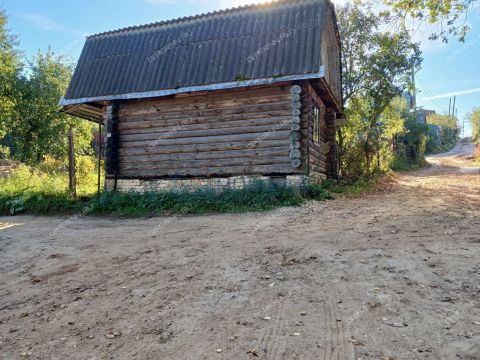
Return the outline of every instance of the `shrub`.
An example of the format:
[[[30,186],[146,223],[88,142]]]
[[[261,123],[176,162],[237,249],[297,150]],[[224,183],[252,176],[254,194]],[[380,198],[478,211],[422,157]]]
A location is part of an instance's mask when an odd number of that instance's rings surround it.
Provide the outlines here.
[[[21,164],[11,173],[7,176],[0,179],[0,214],[14,214],[26,211],[37,213],[42,213],[56,211],[64,211],[68,212],[76,210],[76,201],[72,199],[68,191],[68,176],[63,173],[49,173]],[[55,163],[49,161],[48,164]]]
[[[0,159],[8,159],[10,156],[10,148],[6,146],[0,145]]]
[[[299,206],[307,200],[320,200],[331,199],[332,195],[319,184],[310,184],[297,188],[264,182],[258,182],[241,190],[233,189],[226,189],[220,192],[209,189],[200,189],[193,191],[186,190],[171,192],[152,192],[140,193],[136,192],[120,193],[107,192],[101,194],[99,198],[91,201],[88,214],[115,214],[123,216],[143,216],[159,214],[177,214],[181,215],[221,213],[239,213],[251,211],[264,211],[286,206]]]
[[[38,168],[42,171],[48,174],[58,174],[66,171],[66,167],[64,163],[61,161],[49,155],[43,157],[43,160],[39,163]]]
[[[81,182],[87,179],[90,175],[95,173],[96,163],[95,165],[95,160],[92,156],[78,156],[76,159],[76,168],[77,180]]]
[[[82,214],[132,216],[208,214],[217,213],[240,213],[250,211],[265,211],[280,207],[293,206],[298,206],[309,200],[323,200],[333,198],[332,194],[320,183],[312,183],[299,187],[291,187],[286,185],[266,182],[258,182],[241,190],[237,189],[226,189],[220,192],[209,189],[200,189],[193,191],[186,190],[170,192],[166,191],[141,193],[135,192],[121,193],[105,192],[98,196],[93,196],[83,202],[73,199],[68,192],[68,177],[59,175],[55,176],[33,170],[22,164],[11,176],[0,180],[0,213],[4,215],[25,212],[41,213],[62,212],[77,212]]]
[[[98,175],[96,170],[97,166],[95,157],[89,156],[78,156],[76,162],[76,168],[77,190],[77,195],[81,197],[88,196],[96,193],[97,187]],[[103,173],[101,179],[101,187],[103,183]]]
[[[407,154],[407,148],[405,144],[403,143],[399,143],[395,151],[394,158],[392,162],[392,170],[404,170],[409,168],[409,164]]]

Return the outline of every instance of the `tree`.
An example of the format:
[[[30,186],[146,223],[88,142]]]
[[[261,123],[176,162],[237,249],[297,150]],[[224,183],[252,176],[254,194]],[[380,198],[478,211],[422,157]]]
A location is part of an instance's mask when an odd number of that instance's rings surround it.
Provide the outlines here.
[[[4,138],[7,133],[8,125],[10,122],[16,102],[17,92],[16,82],[22,66],[21,59],[21,54],[18,48],[18,43],[15,36],[10,33],[7,27],[8,23],[8,18],[4,10],[0,8],[0,141]],[[0,157],[5,153],[7,148],[0,146]]]
[[[338,9],[339,28],[342,41],[343,91],[347,117],[357,124],[352,128],[347,127],[338,132],[340,164],[342,170],[342,158],[351,146],[345,142],[355,140],[356,146],[362,148],[367,174],[372,168],[373,156],[378,155],[380,139],[386,128],[385,123],[381,121],[381,116],[395,97],[401,95],[404,89],[411,86],[411,74],[412,68],[418,68],[422,60],[418,44],[413,43],[407,30],[401,27],[392,32],[386,30],[385,24],[391,19],[385,14],[375,14],[369,4],[354,2]],[[349,131],[361,131],[360,137],[355,134],[344,134]]]
[[[467,118],[471,125],[472,129],[472,135],[473,141],[477,143],[478,144],[480,144],[480,107],[475,107],[467,116]]]
[[[415,112],[411,112],[405,99],[401,98],[396,98],[393,102],[395,106],[393,113],[400,117],[404,127],[403,131],[394,134],[394,147],[392,157],[392,168],[396,170],[403,170],[419,166],[424,166],[426,162],[425,160],[425,156],[427,141],[428,126],[418,122],[417,114]]]
[[[371,95],[382,93],[390,97],[384,102],[388,104],[395,96],[403,91],[410,83],[411,72],[413,68],[418,68],[421,64],[422,59],[418,44],[413,43],[407,30],[403,26],[392,33],[385,29],[385,25],[390,22],[390,17],[386,14],[375,14],[369,3],[354,2],[338,8],[338,22],[342,44],[342,67],[343,77],[342,81],[343,99],[345,105],[354,94],[363,93],[370,91]]]
[[[435,40],[440,39],[444,42],[448,42],[449,36],[456,36],[463,42],[467,33],[470,29],[466,22],[469,11],[477,0],[449,0],[445,1],[431,0],[385,0],[386,4],[391,6],[393,11],[397,18],[404,22],[408,17],[432,24],[439,24],[439,31],[431,33],[430,39]]]
[[[437,114],[432,114],[427,116],[427,123],[436,125],[444,127],[454,128],[458,128],[458,118],[454,116]]]
[[[17,83],[17,88],[20,95],[15,108],[11,130],[11,134],[14,139],[14,146],[15,156],[18,160],[30,164],[37,164],[44,156],[49,155],[60,160],[66,161],[68,152],[67,135],[69,127],[73,127],[75,132],[75,145],[80,153],[88,152],[91,148],[90,143],[92,136],[92,126],[87,122],[63,113],[59,112],[58,100],[65,93],[73,71],[73,66],[65,61],[62,56],[57,56],[50,50],[45,54],[39,53],[29,64],[29,71],[28,76],[20,77]]]
[[[440,135],[438,147],[437,151],[442,151],[449,150],[454,147],[458,140],[459,133],[460,133],[458,125],[458,117],[447,115],[433,114],[428,116],[427,117],[427,123],[430,124],[439,126],[441,135]]]

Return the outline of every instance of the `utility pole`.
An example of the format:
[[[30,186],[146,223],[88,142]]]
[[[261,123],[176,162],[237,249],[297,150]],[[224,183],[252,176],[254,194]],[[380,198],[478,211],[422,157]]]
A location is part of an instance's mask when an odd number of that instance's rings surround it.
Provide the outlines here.
[[[450,118],[451,114],[451,104],[452,100],[450,96],[449,101],[449,106],[448,115]]]
[[[413,88],[412,94],[411,109],[413,109],[416,118],[416,92],[415,73],[415,68],[413,64],[412,65],[411,79]]]
[[[456,96],[454,96],[453,105],[452,112],[452,116],[455,116],[456,98]]]

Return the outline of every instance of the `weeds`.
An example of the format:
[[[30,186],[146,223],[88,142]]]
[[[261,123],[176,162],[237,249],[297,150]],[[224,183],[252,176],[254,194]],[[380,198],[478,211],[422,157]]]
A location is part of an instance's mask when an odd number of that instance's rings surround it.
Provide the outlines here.
[[[322,183],[325,190],[335,194],[342,194],[349,197],[358,195],[373,190],[377,185],[382,177],[387,176],[384,174],[377,174],[369,177],[365,177],[358,179],[354,182],[342,181],[326,180]]]
[[[78,202],[69,195],[68,188],[68,176],[62,173],[47,173],[37,169],[32,169],[25,165],[19,165],[12,173],[5,177],[0,177],[0,214],[4,215],[8,214],[12,215],[27,211],[33,213],[64,212],[74,212],[77,208]],[[95,181],[81,180],[85,185],[79,187],[77,192],[80,197],[91,197],[96,191]],[[92,180],[95,174],[92,174]]]
[[[195,191],[155,192],[137,193],[133,192],[125,193],[102,193],[99,198],[91,200],[91,208],[88,213],[92,215],[101,215],[114,214],[122,216],[174,215],[189,215],[193,214],[198,215],[218,213],[236,213],[266,211],[280,207],[299,206],[308,200],[323,200],[332,198],[331,194],[319,185],[308,185],[298,188],[281,185],[259,182],[241,190],[227,189],[221,192],[208,189],[200,189]]]
[[[168,191],[137,193],[133,192],[124,193],[112,192],[105,192],[95,197],[95,186],[85,188],[80,193],[85,201],[74,200],[68,193],[68,178],[64,175],[48,174],[33,170],[25,166],[20,166],[14,173],[7,177],[0,179],[0,215],[12,215],[25,212],[40,214],[64,212],[69,213],[81,213],[87,215],[112,215],[132,217],[158,215],[178,215],[224,213],[235,213],[265,211],[280,207],[298,206],[309,200],[323,200],[333,198],[332,194],[319,184],[311,184],[300,187],[290,187],[286,185],[261,182],[255,183],[242,190],[228,189],[220,192],[209,189],[201,189],[194,191]]]

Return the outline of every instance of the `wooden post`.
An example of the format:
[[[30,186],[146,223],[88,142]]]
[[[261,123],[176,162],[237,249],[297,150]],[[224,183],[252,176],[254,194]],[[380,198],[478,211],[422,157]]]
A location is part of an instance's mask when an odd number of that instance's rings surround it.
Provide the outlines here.
[[[110,178],[114,177],[114,191],[118,190],[117,189],[117,183],[119,167],[119,154],[118,150],[119,144],[118,116],[118,115],[118,103],[113,103],[106,107],[106,131],[107,133],[106,144],[105,165],[106,177]]]
[[[69,189],[74,198],[76,198],[76,184],[75,163],[75,157],[74,144],[73,131],[72,127],[70,127],[68,135],[69,151]]]
[[[101,184],[101,165],[102,145],[102,120],[99,120],[99,124],[98,133],[99,131],[98,138],[98,163],[97,182],[98,187],[97,190],[97,194],[100,195],[101,189],[100,182]]]
[[[452,117],[456,116],[455,115],[456,101],[456,96],[454,96],[453,102],[452,113]]]

